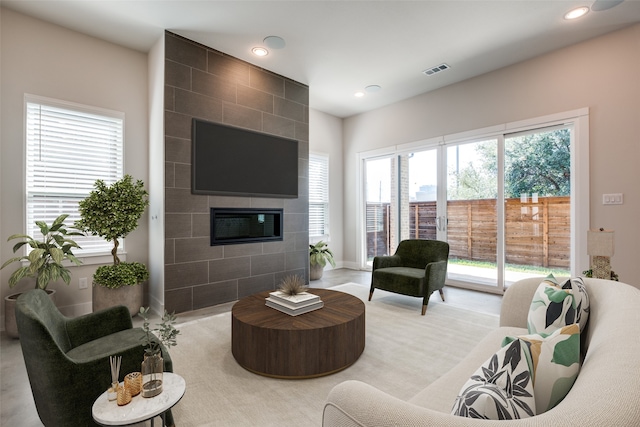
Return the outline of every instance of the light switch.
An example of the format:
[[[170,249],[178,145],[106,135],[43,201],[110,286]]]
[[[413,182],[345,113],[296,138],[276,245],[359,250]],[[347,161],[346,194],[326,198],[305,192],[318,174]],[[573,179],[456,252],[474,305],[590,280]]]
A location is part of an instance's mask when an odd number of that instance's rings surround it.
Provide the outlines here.
[[[619,205],[623,204],[623,194],[621,193],[610,193],[608,194],[603,194],[603,202],[601,202],[605,205]]]

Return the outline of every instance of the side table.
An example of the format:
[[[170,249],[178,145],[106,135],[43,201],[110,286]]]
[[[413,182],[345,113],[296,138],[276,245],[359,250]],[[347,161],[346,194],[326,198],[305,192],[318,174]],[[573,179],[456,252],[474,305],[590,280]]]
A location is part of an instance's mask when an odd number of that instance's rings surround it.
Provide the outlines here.
[[[185,380],[179,375],[169,372],[163,372],[163,390],[161,394],[151,398],[145,398],[140,395],[134,396],[129,404],[122,406],[118,406],[116,401],[108,401],[107,395],[106,391],[97,398],[92,407],[92,416],[97,423],[104,426],[123,426],[151,420],[151,426],[154,427],[153,418],[161,414],[162,424],[165,427],[165,412],[170,409],[179,402],[185,392],[186,386]]]

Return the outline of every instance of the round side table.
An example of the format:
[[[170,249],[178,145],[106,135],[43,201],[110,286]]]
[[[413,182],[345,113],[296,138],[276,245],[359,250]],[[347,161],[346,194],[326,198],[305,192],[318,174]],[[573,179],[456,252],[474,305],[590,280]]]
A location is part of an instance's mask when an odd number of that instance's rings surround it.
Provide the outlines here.
[[[140,395],[133,397],[129,404],[122,406],[118,406],[116,402],[108,400],[106,391],[97,398],[92,407],[92,416],[97,423],[106,426],[123,426],[151,420],[151,426],[153,427],[153,418],[161,414],[163,427],[165,424],[165,412],[177,404],[185,393],[186,385],[185,380],[179,375],[169,372],[163,372],[163,392],[156,396],[151,398],[145,398]]]

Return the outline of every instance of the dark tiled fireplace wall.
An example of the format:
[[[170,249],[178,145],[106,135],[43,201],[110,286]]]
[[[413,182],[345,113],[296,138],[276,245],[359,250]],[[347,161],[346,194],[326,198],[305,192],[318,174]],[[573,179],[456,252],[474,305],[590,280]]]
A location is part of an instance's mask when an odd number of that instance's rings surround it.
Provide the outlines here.
[[[292,274],[303,276],[308,282],[308,87],[304,85],[166,31],[165,39],[165,307],[168,311],[184,312],[238,299],[259,291],[275,289],[283,277]],[[299,140],[299,198],[293,199],[191,195],[191,125],[193,117]],[[284,210],[284,241],[218,246],[209,246],[210,227],[209,216],[211,207],[240,208],[280,208]]]

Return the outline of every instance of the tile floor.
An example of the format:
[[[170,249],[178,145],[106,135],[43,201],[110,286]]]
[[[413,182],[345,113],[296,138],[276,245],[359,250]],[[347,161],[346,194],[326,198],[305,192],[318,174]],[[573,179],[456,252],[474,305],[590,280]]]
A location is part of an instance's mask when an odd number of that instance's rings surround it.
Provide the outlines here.
[[[23,360],[19,341],[7,337],[3,331],[0,335],[0,426],[38,427],[42,426],[37,414]],[[446,286],[445,291],[446,303],[462,308],[493,314],[500,314],[501,296]],[[370,285],[371,272],[346,269],[326,270],[321,280],[311,282],[312,287],[326,288],[349,282]],[[228,303],[199,310],[180,314],[178,318],[181,323],[231,310],[233,303]],[[137,326],[141,326],[142,320],[136,317],[133,322]],[[436,301],[441,301],[438,293],[433,293],[432,298]]]

